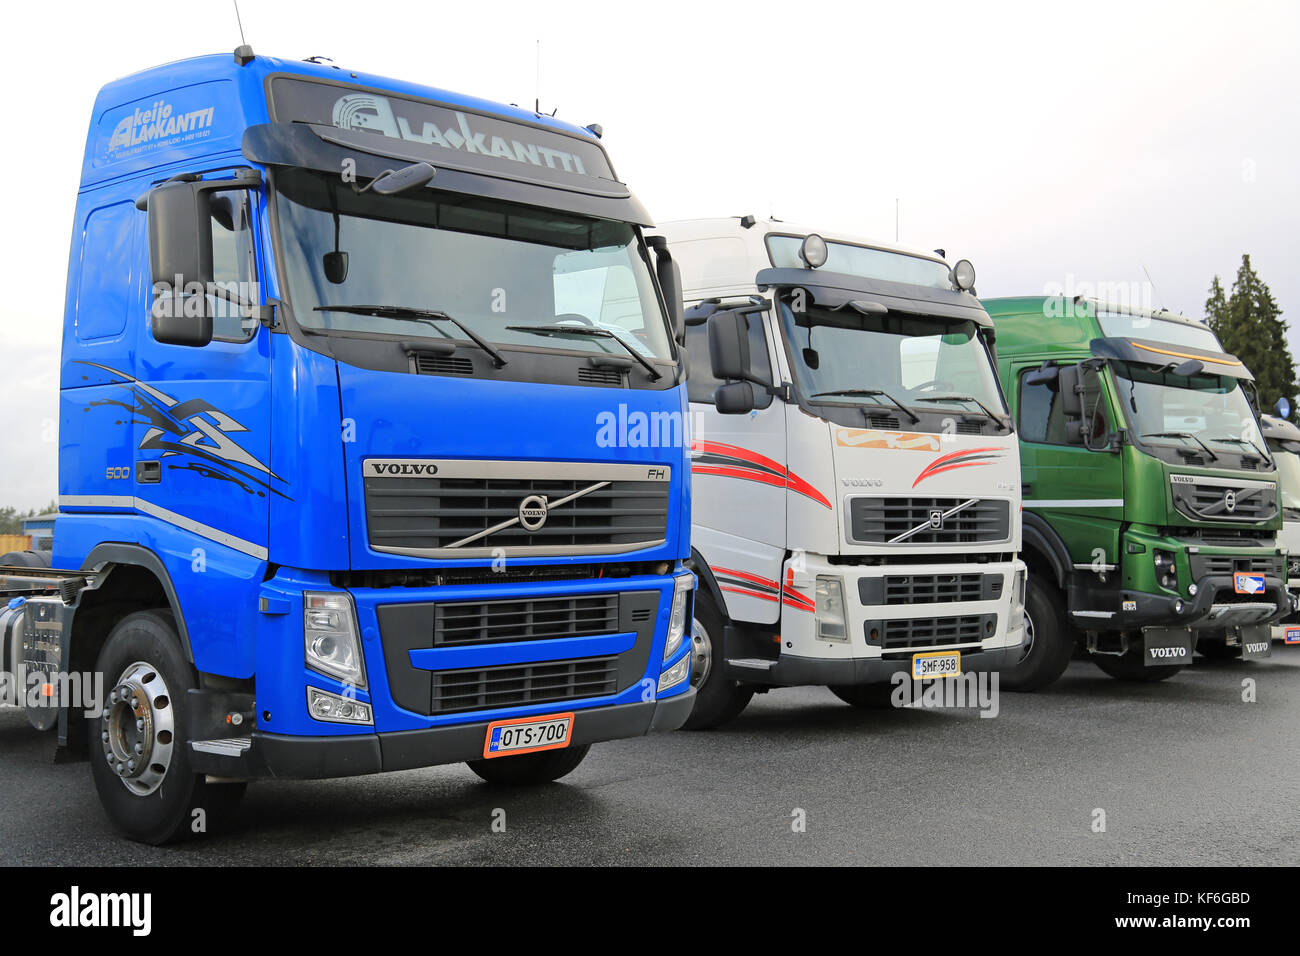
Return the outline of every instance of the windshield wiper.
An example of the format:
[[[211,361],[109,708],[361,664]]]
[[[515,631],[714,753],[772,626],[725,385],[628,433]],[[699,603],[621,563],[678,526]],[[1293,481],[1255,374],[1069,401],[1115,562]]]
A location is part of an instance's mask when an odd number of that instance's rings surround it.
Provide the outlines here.
[[[930,396],[916,398],[917,402],[929,402],[962,401],[974,403],[992,420],[1005,430],[1009,430],[1009,425],[1006,419],[992,410],[976,397],[971,395],[952,395]]]
[[[359,304],[355,305],[317,306],[312,311],[336,312],[371,316],[404,321],[422,322],[430,324],[440,321],[451,322],[471,341],[491,357],[496,368],[500,368],[508,364],[506,358],[495,348],[461,321],[443,311],[400,306]]]
[[[880,389],[852,388],[825,391],[816,393],[809,396],[810,398],[846,396],[882,396],[909,416],[913,424],[919,423],[920,418],[914,411],[884,390]]]
[[[1212,461],[1217,461],[1219,457],[1202,441],[1191,433],[1172,431],[1170,432],[1145,433],[1140,437],[1158,437],[1190,439],[1194,441],[1203,448]]]
[[[1229,437],[1211,438],[1210,441],[1248,446],[1258,453],[1263,461],[1271,461],[1267,453],[1254,443],[1245,439]]]
[[[574,335],[582,337],[592,337],[613,339],[634,359],[642,366],[653,381],[662,378],[662,373],[634,348],[617,335],[606,329],[586,326],[546,325],[518,325],[506,327],[510,330],[548,336]]]

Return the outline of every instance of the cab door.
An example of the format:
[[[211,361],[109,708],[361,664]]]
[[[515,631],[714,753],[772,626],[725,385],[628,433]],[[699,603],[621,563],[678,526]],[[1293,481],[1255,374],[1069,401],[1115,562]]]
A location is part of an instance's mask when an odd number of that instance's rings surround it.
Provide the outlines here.
[[[184,308],[186,296],[157,295],[144,283],[142,324],[135,375],[130,387],[134,402],[134,491],[137,509],[189,534],[189,540],[206,539],[263,560],[267,557],[270,496],[288,494],[282,482],[270,470],[270,331],[249,315],[246,306],[260,304],[264,263],[258,228],[260,201],[255,191],[244,188],[212,192],[213,290],[206,298],[213,315],[213,340],[203,347],[159,343],[152,334],[149,309]]]
[[[1124,494],[1122,456],[1105,448],[1104,438],[1116,429],[1116,416],[1103,378],[1096,370],[1081,373],[1083,414],[1090,423],[1093,447],[1070,441],[1069,420],[1065,413],[1058,383],[1029,384],[1025,376],[1039,367],[1037,360],[1012,364],[1014,400],[1020,443],[1023,493],[1026,525],[1041,519],[1065,542],[1074,566],[1110,568],[1119,564],[1119,544],[1123,518]]]
[[[703,556],[723,593],[730,618],[755,623],[776,623],[780,613],[780,573],[786,547],[786,430],[783,405],[763,389],[755,387],[756,408],[745,414],[719,414],[712,395],[721,382],[712,376],[706,320],[691,321],[687,324],[686,343],[692,436],[692,543]],[[773,382],[773,348],[767,323],[761,311],[746,313],[752,369],[757,377]]]

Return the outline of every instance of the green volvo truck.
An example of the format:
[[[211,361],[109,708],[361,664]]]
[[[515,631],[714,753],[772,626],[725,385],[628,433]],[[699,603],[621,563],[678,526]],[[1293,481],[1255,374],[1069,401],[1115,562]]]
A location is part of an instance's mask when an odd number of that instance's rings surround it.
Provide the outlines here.
[[[1239,359],[1225,352],[1204,321],[1077,298],[1041,296],[982,300],[996,326],[999,373],[1017,419],[1021,456],[1023,505],[1023,558],[1028,568],[1025,652],[1001,677],[1004,688],[1036,690],[1058,679],[1077,650],[1086,654],[1106,673],[1123,680],[1153,681],[1168,678],[1190,663],[1198,641],[1225,643],[1248,657],[1268,655],[1270,624],[1291,611],[1284,557],[1276,538],[1282,523],[1276,466],[1260,430],[1252,375]]]

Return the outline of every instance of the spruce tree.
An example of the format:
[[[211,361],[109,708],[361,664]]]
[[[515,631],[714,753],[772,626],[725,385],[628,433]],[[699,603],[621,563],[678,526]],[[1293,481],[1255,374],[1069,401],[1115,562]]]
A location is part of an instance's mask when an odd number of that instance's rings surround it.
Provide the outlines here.
[[[1249,255],[1244,254],[1230,293],[1225,299],[1220,279],[1215,275],[1206,304],[1206,312],[1210,327],[1222,343],[1225,350],[1241,359],[1252,372],[1263,411],[1270,411],[1278,398],[1284,396],[1294,405],[1300,387],[1296,380],[1296,371],[1286,338],[1287,323],[1281,318],[1281,312],[1267,286],[1253,270]]]

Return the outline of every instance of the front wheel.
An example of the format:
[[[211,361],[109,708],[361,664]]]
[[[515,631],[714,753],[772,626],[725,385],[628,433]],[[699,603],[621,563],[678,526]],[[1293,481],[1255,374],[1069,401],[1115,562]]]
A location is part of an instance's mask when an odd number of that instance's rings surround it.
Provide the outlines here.
[[[1074,631],[1068,619],[1064,598],[1059,590],[1031,574],[1027,579],[1024,615],[1025,634],[1028,641],[1017,663],[1001,670],[999,679],[1001,688],[1016,691],[1034,691],[1053,683],[1063,674],[1069,663],[1076,645]]]
[[[588,744],[531,754],[501,757],[467,762],[467,766],[482,779],[490,784],[508,786],[524,786],[544,784],[558,780],[574,770],[586,756],[590,748]]]
[[[701,590],[696,593],[694,619],[692,623],[692,666],[690,682],[697,692],[692,712],[682,729],[695,730],[712,728],[733,719],[741,713],[753,696],[754,688],[725,676],[721,658],[721,640],[726,618],[706,591]]]
[[[157,845],[212,831],[232,813],[245,791],[245,783],[209,784],[191,769],[188,745],[190,737],[186,704],[187,691],[197,686],[195,671],[184,658],[171,612],[152,610],[129,614],[114,627],[100,653],[95,670],[103,675],[106,694],[98,719],[87,720],[92,777],[100,799],[113,825],[131,840]]]

